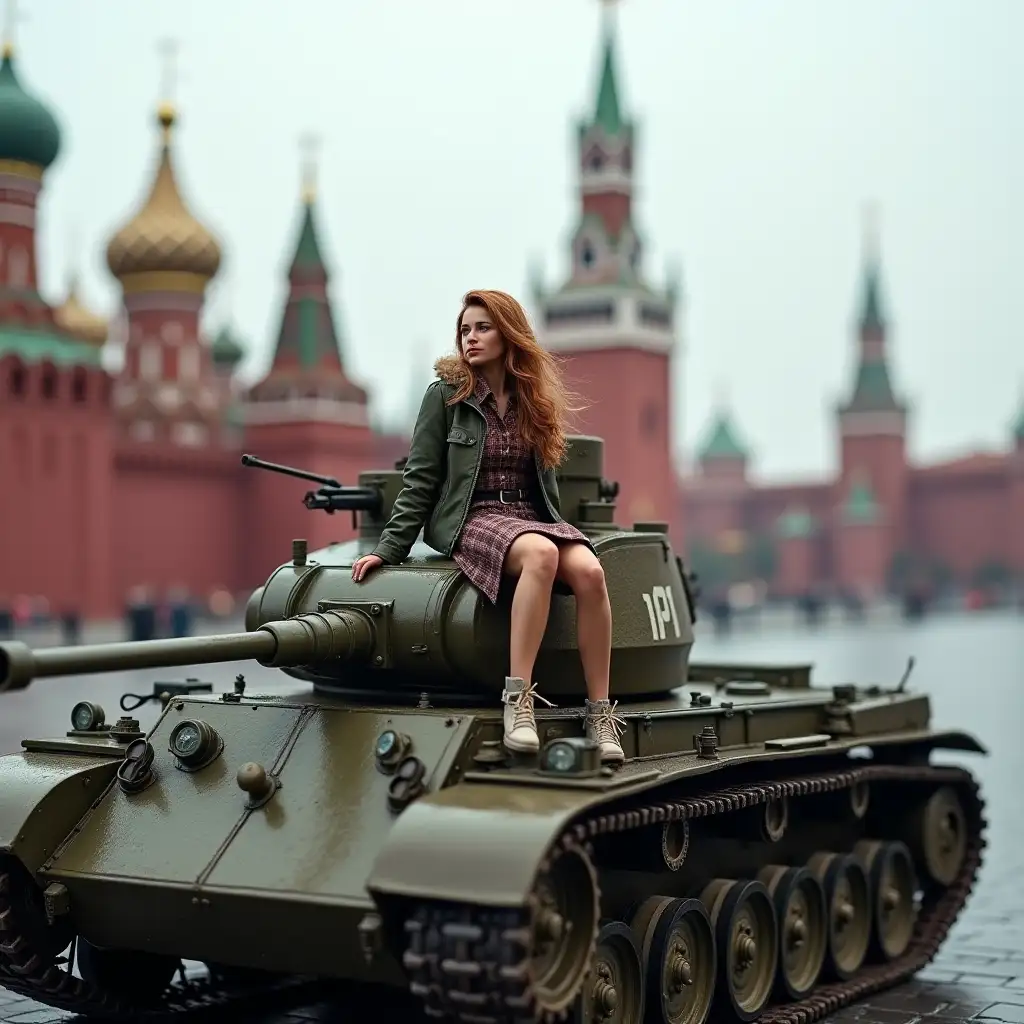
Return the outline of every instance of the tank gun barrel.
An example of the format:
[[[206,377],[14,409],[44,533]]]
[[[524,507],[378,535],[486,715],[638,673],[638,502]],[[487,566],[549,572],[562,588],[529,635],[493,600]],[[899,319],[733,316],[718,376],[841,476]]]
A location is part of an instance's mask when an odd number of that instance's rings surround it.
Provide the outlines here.
[[[265,461],[250,454],[242,454],[241,461],[243,466],[271,471],[321,484],[317,491],[308,491],[303,498],[303,504],[311,511],[320,510],[332,515],[335,511],[352,511],[354,528],[356,526],[355,513],[361,511],[376,515],[380,512],[383,498],[379,488],[342,485],[336,478],[317,474],[304,470]]]
[[[24,689],[36,678],[65,676],[89,673],[253,660],[267,667],[293,667],[342,660],[357,660],[370,654],[374,643],[374,630],[368,616],[351,608],[302,614],[291,618],[269,622],[250,632],[68,647],[33,649],[18,641],[0,644],[0,691]]]

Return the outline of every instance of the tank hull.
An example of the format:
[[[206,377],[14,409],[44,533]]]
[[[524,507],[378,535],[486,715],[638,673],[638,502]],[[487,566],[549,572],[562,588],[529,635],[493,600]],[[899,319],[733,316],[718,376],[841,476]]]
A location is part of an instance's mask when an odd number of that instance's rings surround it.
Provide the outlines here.
[[[0,796],[0,872],[55,896],[53,928],[91,946],[270,972],[410,986],[458,1018],[462,991],[470,991],[506,1021],[523,999],[543,1018],[557,1014],[589,992],[585,963],[601,952],[602,919],[619,920],[640,940],[646,929],[637,911],[655,897],[674,907],[699,898],[716,877],[755,878],[766,864],[803,865],[822,852],[851,854],[865,839],[923,849],[913,815],[939,789],[957,792],[967,830],[954,879],[932,887],[914,939],[897,957],[862,967],[836,997],[842,1001],[910,975],[938,945],[968,892],[981,857],[981,802],[967,772],[927,765],[932,749],[982,750],[970,735],[931,730],[927,698],[911,694],[867,695],[838,707],[832,691],[777,687],[769,693],[708,705],[706,687],[624,712],[626,763],[621,770],[559,775],[500,755],[501,716],[495,707],[398,709],[327,700],[175,698],[147,737],[153,753],[151,782],[131,793],[113,779],[126,748],[107,739],[30,741],[31,751],[0,759],[0,777],[15,782]],[[564,891],[593,892],[590,915],[579,897],[577,932],[588,936],[565,985],[545,988],[534,969],[539,894],[552,877]],[[175,728],[185,721],[206,723],[223,743],[212,762],[186,771],[170,748]],[[524,986],[511,994],[464,980],[489,957],[522,962]],[[582,720],[569,709],[555,708],[538,719],[544,743],[581,736]],[[781,799],[787,799],[792,838],[767,843],[752,822]],[[276,783],[264,803],[240,787],[240,767],[257,762]],[[399,766],[417,757],[420,785],[396,794]],[[401,737],[401,761],[381,762],[379,742],[389,730]],[[852,816],[848,794],[866,787],[872,791],[872,815]],[[33,993],[57,1006],[89,1012],[84,996],[55,997],[35,989]],[[685,836],[683,862],[670,867],[664,859],[669,835]],[[119,996],[103,1009],[135,1020],[140,1005]],[[474,953],[452,942],[467,926],[485,938]],[[32,987],[32,978],[7,972],[0,984]],[[798,1002],[805,1017],[819,1003],[813,993]],[[850,752],[867,746],[872,761],[850,760]],[[0,947],[0,972],[18,960]],[[777,994],[757,1012],[774,1018]],[[917,871],[927,871],[927,855],[915,853]],[[714,749],[697,741],[711,729]]]

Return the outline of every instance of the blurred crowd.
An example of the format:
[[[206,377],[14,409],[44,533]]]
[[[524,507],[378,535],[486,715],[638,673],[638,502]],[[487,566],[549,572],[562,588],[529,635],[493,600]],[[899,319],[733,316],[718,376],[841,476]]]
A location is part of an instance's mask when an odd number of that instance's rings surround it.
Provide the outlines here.
[[[205,596],[193,595],[185,587],[173,587],[161,594],[156,588],[141,585],[131,588],[125,598],[123,614],[124,638],[132,640],[147,640],[165,637],[183,637],[192,635],[198,619],[215,622],[233,618],[239,607],[239,599],[225,587],[217,587]],[[62,644],[73,645],[81,641],[82,617],[75,607],[53,607],[45,596],[20,594],[8,599],[0,594],[0,640],[29,632],[58,630]]]

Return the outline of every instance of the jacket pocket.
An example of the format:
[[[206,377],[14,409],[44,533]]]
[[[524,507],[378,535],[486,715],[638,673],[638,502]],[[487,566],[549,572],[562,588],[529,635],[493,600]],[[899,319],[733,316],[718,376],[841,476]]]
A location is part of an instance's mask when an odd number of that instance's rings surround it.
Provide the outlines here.
[[[454,444],[466,446],[472,446],[476,444],[476,438],[472,436],[465,431],[459,428],[454,428],[448,435],[446,439],[449,444]]]

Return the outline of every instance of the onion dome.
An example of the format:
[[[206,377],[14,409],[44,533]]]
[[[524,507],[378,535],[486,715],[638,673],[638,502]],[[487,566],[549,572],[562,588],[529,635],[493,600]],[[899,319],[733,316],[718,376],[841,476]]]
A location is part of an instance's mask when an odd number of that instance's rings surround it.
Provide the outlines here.
[[[78,294],[77,280],[72,277],[67,296],[62,304],[54,310],[54,321],[61,330],[81,341],[98,346],[104,345],[107,340],[109,332],[109,324],[107,320],[88,309],[81,301]]]
[[[157,172],[148,197],[139,212],[112,237],[107,248],[107,265],[127,291],[160,290],[201,292],[219,269],[222,254],[217,240],[189,211],[178,189],[170,153],[171,132],[176,120],[174,108],[168,104],[162,104],[157,115],[163,136]]]
[[[233,331],[229,326],[224,326],[215,336],[211,345],[211,355],[215,366],[228,370],[232,369],[241,361],[245,354],[245,349]]]
[[[44,169],[54,162],[60,150],[60,130],[52,113],[38,100],[23,89],[15,73],[12,47],[8,42],[4,45],[0,71],[0,160],[21,163]]]

